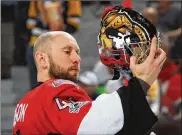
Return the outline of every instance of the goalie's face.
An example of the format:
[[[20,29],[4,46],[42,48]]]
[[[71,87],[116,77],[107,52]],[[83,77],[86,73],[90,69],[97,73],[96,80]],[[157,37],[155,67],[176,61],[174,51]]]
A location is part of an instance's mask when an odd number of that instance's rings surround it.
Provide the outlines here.
[[[137,57],[137,61],[138,63],[142,63],[144,61],[148,54],[149,50],[150,39],[149,35],[144,27],[133,20],[132,19],[127,13],[127,12],[119,10],[112,10],[107,13],[102,19],[100,32],[98,36],[98,41],[100,58],[103,64],[104,64],[115,69],[129,68],[129,61],[131,56],[134,55]]]
[[[80,71],[80,50],[78,45],[75,39],[70,35],[66,34],[64,35],[62,34],[55,36],[53,40],[51,42],[51,52],[49,56],[49,76],[52,78],[59,78],[74,81],[72,82],[76,82]]]

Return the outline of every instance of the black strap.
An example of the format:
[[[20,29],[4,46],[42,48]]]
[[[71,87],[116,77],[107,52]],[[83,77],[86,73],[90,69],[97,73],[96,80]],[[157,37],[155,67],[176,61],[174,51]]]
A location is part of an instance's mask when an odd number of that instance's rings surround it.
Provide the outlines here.
[[[110,80],[118,80],[120,77],[120,72],[116,70],[114,70],[114,74],[112,79]]]
[[[145,135],[155,124],[158,120],[158,119],[152,111],[146,99],[146,95],[139,81],[136,77],[133,77],[129,82],[128,86],[124,86],[117,90],[118,93],[121,99],[121,101],[123,109],[124,117],[124,124],[122,128],[117,134],[118,135]]]

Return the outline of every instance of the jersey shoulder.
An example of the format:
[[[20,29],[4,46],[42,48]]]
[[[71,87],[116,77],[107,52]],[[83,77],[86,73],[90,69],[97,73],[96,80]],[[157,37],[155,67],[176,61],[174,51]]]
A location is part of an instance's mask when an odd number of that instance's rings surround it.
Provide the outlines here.
[[[48,83],[52,84],[53,87],[58,87],[64,85],[72,85],[76,87],[77,87],[79,86],[75,83],[69,80],[59,79],[55,79],[57,80],[53,80],[50,82]]]
[[[80,94],[85,94],[85,91],[81,88],[75,83],[71,81],[62,79],[54,79],[56,80],[51,80],[44,83],[42,87],[42,89],[43,89],[50,94],[47,95],[51,96],[51,94],[54,96],[60,95],[59,96],[67,94],[70,94],[71,96],[71,93]]]
[[[39,87],[36,88],[40,89],[39,88],[43,89],[41,88],[50,89],[60,89],[66,87],[71,87],[77,89],[79,89],[79,86],[75,83],[69,80],[59,79],[51,79],[53,80],[49,80],[45,82]]]

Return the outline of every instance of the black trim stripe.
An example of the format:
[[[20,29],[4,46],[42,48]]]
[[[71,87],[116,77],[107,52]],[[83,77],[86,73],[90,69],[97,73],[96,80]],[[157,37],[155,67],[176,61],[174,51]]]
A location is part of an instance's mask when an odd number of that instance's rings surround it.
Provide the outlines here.
[[[153,126],[158,120],[158,119],[152,111],[146,99],[146,95],[137,78],[134,77],[134,78],[130,80],[128,86],[124,87],[122,87],[117,91],[121,99],[122,107],[123,105],[124,117],[124,125],[122,129],[116,134],[119,135],[145,135]]]

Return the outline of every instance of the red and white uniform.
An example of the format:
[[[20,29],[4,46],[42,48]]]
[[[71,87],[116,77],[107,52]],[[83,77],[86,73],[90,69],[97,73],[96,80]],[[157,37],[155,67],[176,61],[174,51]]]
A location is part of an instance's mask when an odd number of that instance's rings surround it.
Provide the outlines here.
[[[146,100],[144,95],[143,98],[139,97],[140,107],[137,103],[133,97],[131,93],[135,94],[134,90],[129,91],[131,84],[128,85],[128,87],[123,87],[124,95],[120,90],[114,92],[110,94],[103,94],[98,97],[95,101],[91,101],[87,94],[78,86],[74,83],[67,80],[57,79],[55,80],[49,80],[41,84],[32,90],[18,103],[15,111],[13,127],[13,134],[19,135],[52,134],[67,134],[72,135],[81,134],[115,134],[120,132],[123,135],[130,135],[130,127],[133,128],[134,132],[138,132],[142,134],[150,129],[157,120],[153,114],[147,102],[143,104],[142,99]],[[138,122],[140,118],[144,126],[143,128],[141,123],[142,130],[133,124]],[[140,86],[136,79],[132,80],[131,78],[131,83],[133,83],[133,87]],[[139,95],[144,92],[139,88],[140,90]],[[144,115],[140,111],[146,114],[146,119]],[[140,108],[136,109],[137,105]],[[125,121],[127,121],[125,125]]]

